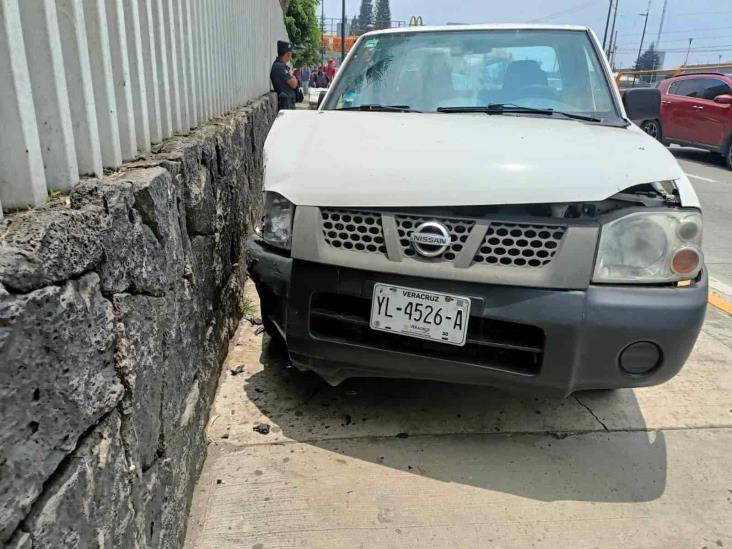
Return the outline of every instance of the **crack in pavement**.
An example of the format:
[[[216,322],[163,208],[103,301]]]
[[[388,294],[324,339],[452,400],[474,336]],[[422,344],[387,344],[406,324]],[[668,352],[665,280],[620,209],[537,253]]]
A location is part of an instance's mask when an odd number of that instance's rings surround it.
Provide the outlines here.
[[[511,436],[525,436],[548,437],[560,440],[571,437],[576,437],[602,433],[614,434],[619,433],[653,433],[675,431],[720,430],[732,430],[732,424],[728,425],[715,425],[691,427],[621,428],[613,428],[559,431],[503,431],[499,432],[487,431],[431,433],[410,433],[408,438],[451,437],[488,436],[492,437]],[[400,438],[395,435],[356,435],[349,436],[326,438],[289,439],[267,442],[260,442],[238,443],[234,440],[229,439],[225,441],[214,440],[210,443],[220,449],[234,451],[241,449],[256,447],[277,446],[292,444],[308,444],[312,445],[363,440],[382,441]]]
[[[584,403],[573,393],[572,397],[578,404],[588,411],[597,422],[601,425],[605,432],[609,432],[608,428],[605,424],[594,412],[589,406]]]

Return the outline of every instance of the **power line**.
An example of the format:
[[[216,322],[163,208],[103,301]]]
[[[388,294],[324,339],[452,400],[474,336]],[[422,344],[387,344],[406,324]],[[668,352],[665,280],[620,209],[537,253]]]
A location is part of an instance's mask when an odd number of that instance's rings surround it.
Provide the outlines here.
[[[530,23],[540,22],[552,19],[580,11],[596,3],[594,0],[589,1],[581,3],[576,5],[557,12],[552,13],[542,17],[527,21]]]
[[[698,29],[687,29],[671,31],[664,31],[663,35],[674,34],[682,34],[680,33],[689,34],[687,33],[698,34],[707,31],[729,30],[729,26],[725,27],[706,28]],[[637,32],[635,33],[622,33],[618,35],[622,37],[625,36],[638,36],[642,33]]]

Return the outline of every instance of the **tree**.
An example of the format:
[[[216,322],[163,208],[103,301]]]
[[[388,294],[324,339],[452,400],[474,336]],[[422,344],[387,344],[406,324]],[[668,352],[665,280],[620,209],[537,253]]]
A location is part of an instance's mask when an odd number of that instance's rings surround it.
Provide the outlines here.
[[[320,57],[319,49],[321,38],[317,13],[318,0],[290,0],[285,19],[285,23],[290,41],[293,46],[293,65],[298,66],[305,64],[318,64]]]
[[[374,22],[372,0],[362,0],[361,3],[358,19],[358,35],[367,32],[373,28]]]
[[[375,28],[380,29],[387,29],[391,27],[391,15],[390,11],[389,0],[377,0],[375,11]]]
[[[639,56],[635,65],[635,70],[639,71],[650,70],[654,70],[660,68],[661,62],[661,58],[658,51],[655,48],[653,41],[647,50]],[[641,75],[641,79],[650,82],[653,75],[646,75]]]

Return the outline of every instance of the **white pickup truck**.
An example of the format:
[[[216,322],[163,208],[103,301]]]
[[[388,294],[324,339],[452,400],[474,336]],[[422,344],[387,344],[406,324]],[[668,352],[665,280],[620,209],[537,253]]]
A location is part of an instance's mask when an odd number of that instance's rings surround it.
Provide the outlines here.
[[[317,111],[286,111],[277,118],[266,143],[265,213],[257,235],[251,239],[248,265],[261,297],[263,319],[270,335],[285,342],[294,366],[315,371],[333,385],[354,376],[405,377],[481,384],[564,396],[576,390],[646,386],[665,382],[680,370],[694,345],[705,314],[708,286],[701,249],[702,219],[698,197],[669,151],[629,121],[657,116],[660,98],[656,89],[629,90],[622,99],[612,82],[610,68],[592,31],[579,27],[522,25],[395,29],[368,33],[359,39]]]

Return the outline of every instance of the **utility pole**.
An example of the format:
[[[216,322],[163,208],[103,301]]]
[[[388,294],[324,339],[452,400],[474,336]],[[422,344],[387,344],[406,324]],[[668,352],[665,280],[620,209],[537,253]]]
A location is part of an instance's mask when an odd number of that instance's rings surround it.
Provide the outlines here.
[[[325,47],[324,36],[325,32],[324,13],[324,6],[325,2],[321,0],[321,49],[320,47],[321,55],[321,66],[325,64]]]
[[[606,49],[606,45],[609,27],[610,25],[610,19],[613,6],[613,0],[610,0],[608,10],[604,32],[603,43],[602,42],[603,50],[607,51]]]
[[[346,37],[345,31],[346,19],[346,5],[345,0],[342,0],[342,10],[341,33],[341,65],[345,59],[345,55],[346,43],[345,45]]]
[[[692,43],[694,39],[693,38],[689,38],[689,43],[688,48],[686,54],[685,60],[683,66],[687,66],[691,47]]]
[[[655,44],[657,50],[660,50],[660,43],[667,10],[667,6],[668,0],[664,0],[664,3],[661,16],[657,37]]]
[[[613,51],[617,37],[617,33],[615,29],[619,5],[619,0],[615,0],[615,6],[612,25],[610,33],[610,43],[607,50],[609,55]]]
[[[611,57],[611,66],[614,72],[615,70],[615,64],[617,48],[618,30],[616,30],[614,34],[613,45],[612,44]]]
[[[722,68],[721,67],[721,64],[722,54],[719,54],[718,57],[718,69]]]
[[[636,69],[638,65],[642,54],[642,49],[644,42],[645,35],[647,28],[647,24],[650,11],[651,4],[651,0],[649,0],[648,5],[647,11],[644,13],[638,15],[644,16],[645,20],[644,21],[644,25],[640,44],[636,64]],[[634,73],[633,86],[636,80],[636,75]]]

